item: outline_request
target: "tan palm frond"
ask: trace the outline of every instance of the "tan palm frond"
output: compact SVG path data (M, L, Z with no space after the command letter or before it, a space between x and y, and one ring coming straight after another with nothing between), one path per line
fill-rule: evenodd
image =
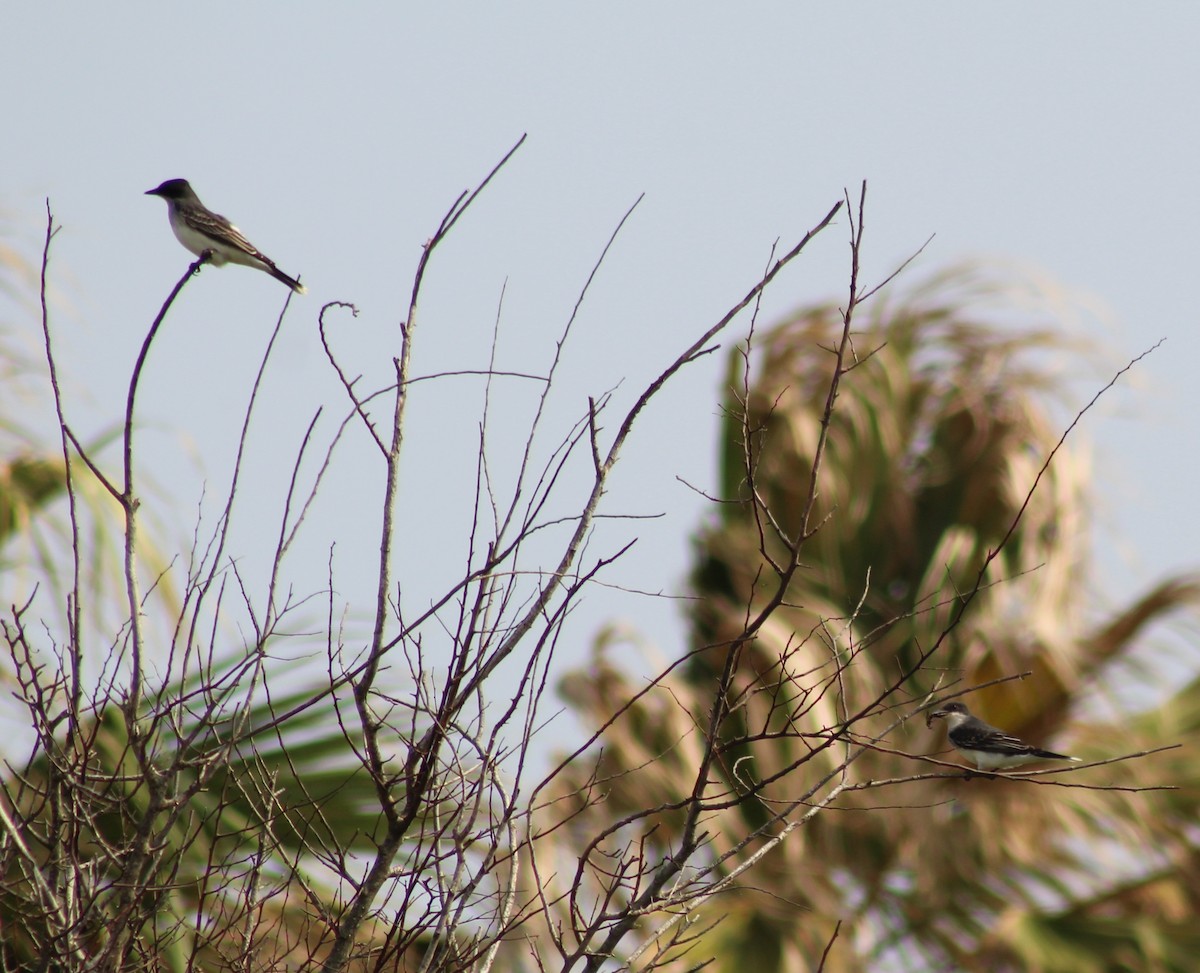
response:
M1029 670L1033 675L970 695L972 708L1021 736L1068 747L1089 758L1198 737L1195 722L1139 723L1136 735L1071 713L1105 666L1128 655L1145 628L1200 600L1194 577L1169 578L1097 623L1088 597L1089 466L1085 449L1069 442L1037 480L1063 426L1057 367L1078 367L1077 351L1053 329L1054 300L1031 312L1025 290L1016 301L971 272L942 277L904 299L882 303L853 338L859 362L841 386L819 483L815 533L784 603L739 658L723 783L731 795L745 778L780 780L763 791L763 802L714 810L705 822L715 861L844 754L835 746L804 765L802 780L783 775L805 760L817 734L874 701L951 627L986 558L1000 548L969 611L902 689L914 703L931 689L962 689ZM884 960L906 968L1002 969L1033 953L1034 932L1049 914L1078 915L1110 888L1089 857L1100 847L1130 857L1150 833L1168 841L1177 859L1191 848L1178 821L1197 819L1196 772L1163 755L1097 772L1088 782L1185 783L1187 791L1128 795L997 781L938 781L846 794L756 867L744 889L712 906L724 921L703 943L731 971L756 950L775 968L813 968L837 919L853 919L855 949L834 950L826 969L867 970ZM597 815L616 818L637 808L682 801L723 650L766 596L773 573L759 548L778 555L748 500L747 455L758 499L794 537L807 490L841 315L830 305L803 312L755 338L753 373L744 387L732 355L721 454L725 502L697 540L695 629L698 651L657 689L633 701L643 687L628 679L611 648L598 653L590 670L563 684L572 706L596 727L622 703L628 717L605 731L598 775L605 799L572 822L576 834L586 833ZM885 747L853 765L853 780L881 780L928 770L905 753L953 760L942 738L913 722ZM1177 865L1155 862L1156 883L1184 882ZM672 817L661 815L652 839L669 850ZM1125 932L1154 918L1144 912L1123 917ZM592 768L580 768L561 784L581 788ZM736 740L758 736L739 751Z

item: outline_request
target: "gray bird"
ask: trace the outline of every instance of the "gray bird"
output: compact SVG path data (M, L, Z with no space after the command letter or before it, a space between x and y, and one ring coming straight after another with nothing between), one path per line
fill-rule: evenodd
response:
M207 209L201 202L188 182L183 179L170 179L145 194L162 197L168 205L170 224L177 238L189 251L198 256L207 251L211 252L211 262L216 266L232 263L248 266L268 273L291 288L296 293L303 294L307 289L296 280L278 269L274 262L250 243L237 227L226 218Z
M1063 760L1079 762L1078 758L1034 747L973 716L962 702L950 702L928 714L926 720L927 727L936 719L945 718L949 728L947 736L950 744L972 761L981 772L1009 768L1040 760Z

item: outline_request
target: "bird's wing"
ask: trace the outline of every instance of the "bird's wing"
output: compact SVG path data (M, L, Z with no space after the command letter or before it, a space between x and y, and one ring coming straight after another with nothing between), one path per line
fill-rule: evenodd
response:
M216 213L191 211L186 214L186 219L193 228L219 242L235 246L249 256L273 266L273 262L254 247L241 231L226 218Z
M962 748L973 750L980 750L1002 754L1020 755L1029 753L1035 749L1023 741L979 720L972 720L964 723L950 732L949 738L953 744Z

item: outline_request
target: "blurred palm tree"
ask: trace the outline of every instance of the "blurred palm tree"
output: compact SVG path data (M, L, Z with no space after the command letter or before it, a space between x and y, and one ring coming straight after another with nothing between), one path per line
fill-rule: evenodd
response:
M721 781L733 791L750 775L766 781L805 760L799 772L768 785L761 801L711 811L701 826L726 872L756 850L737 843L846 756L845 747L828 748L811 759L803 734L824 732L874 700L949 629L937 652L858 731L886 726L894 705L1028 671L1029 678L994 685L967 698L976 713L1018 734L1094 760L1174 742L1192 744L1200 733L1200 688L1194 658L1175 661L1172 684L1143 677L1139 692L1126 692L1133 665L1161 674L1143 633L1149 626L1200 600L1200 579L1171 577L1122 605L1097 605L1089 585L1087 455L1074 443L1059 451L1026 504L1027 496L1065 424L1052 362L1078 368L1079 356L1050 328L1016 327L1029 312L969 271L942 276L900 302L878 304L853 335L858 363L843 380L819 481L814 534L783 605L739 657ZM844 923L825 970L1193 970L1200 951L1198 841L1200 774L1185 749L1061 778L1065 784L1180 785L1177 791L1118 792L1001 781L928 780L848 793L796 832L705 911L719 921L675 968L714 956L720 970L815 970L839 920ZM591 775L604 782L604 802L576 806L575 841L638 809L682 803L690 793L715 679L729 644L767 597L773 576L759 545L776 554L746 501L748 454L758 495L790 537L799 530L842 317L831 305L800 312L754 340L752 374L743 380L741 353L731 354L721 443L723 503L697 539L692 622L697 653L654 693L622 667L607 636L591 668L564 681L565 696L597 731L623 706L627 715L603 731L599 768L568 767L557 793L594 794ZM933 770L910 756L932 753L951 761L943 738L913 722L850 766L849 781L883 780ZM668 855L682 815L664 812L644 840ZM952 625L986 558L1001 546L970 609Z

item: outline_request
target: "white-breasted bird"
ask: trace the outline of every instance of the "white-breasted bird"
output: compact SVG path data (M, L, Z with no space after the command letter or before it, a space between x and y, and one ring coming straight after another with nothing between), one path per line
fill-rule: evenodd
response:
M177 238L189 251L198 256L207 251L212 252L211 261L216 267L228 263L235 263L264 271L287 285L296 293L303 294L307 289L296 280L278 269L274 262L250 243L237 227L226 218L207 209L185 179L170 179L145 194L162 197L168 205L170 224Z
M963 703L954 701L928 713L926 721L928 727L934 719L945 718L949 727L947 736L951 745L976 764L978 771L991 771L1009 768L1041 760L1063 760L1079 762L1079 758L1038 748L1016 738L972 715Z

